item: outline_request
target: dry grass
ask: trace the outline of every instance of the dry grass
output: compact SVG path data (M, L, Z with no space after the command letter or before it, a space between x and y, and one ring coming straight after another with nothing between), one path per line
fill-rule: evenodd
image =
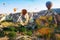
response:
M11 26L14 26L18 27L19 25L19 23L8 22L4 22L0 24L5 27Z
M0 39L1 40L6 40L10 39L6 36L1 38Z
M37 30L38 33L42 35L47 35L53 32L54 31L49 28L47 26L46 28L42 28Z

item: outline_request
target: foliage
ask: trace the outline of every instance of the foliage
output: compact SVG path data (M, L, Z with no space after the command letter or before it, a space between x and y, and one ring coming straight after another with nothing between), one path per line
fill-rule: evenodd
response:
M5 35L3 31L0 31L0 37L4 37Z
M60 40L60 34L56 34L56 40Z
M10 26L10 27L3 28L4 31L17 31L15 27Z
M8 22L13 22L13 20L5 20Z
M26 27L22 26L21 25L18 29L19 32L25 32L26 31Z
M30 29L29 32L28 30L26 34L30 36L32 35L32 31Z
M16 32L11 32L7 35L10 39L14 39L16 36Z
M60 34L60 27L56 27L54 31L56 33Z
M58 31L60 31L60 27L57 27L57 25L55 23L52 23L53 20L53 17L52 16L47 17L47 16L41 16L35 20L36 24L37 24L37 29L36 30L38 31L36 33L38 33L38 37L41 37L41 38L43 37L46 38L48 40L51 38L54 40L55 37L55 33L57 33L58 32L60 34ZM4 30L3 31L9 31L10 33L8 33L8 37L11 38L11 39L14 38L16 36L16 31L22 32L25 33L27 35L31 36L33 33L32 33L32 28L31 27L25 27L25 26L20 25L20 23L7 22L5 21L1 23L3 26L7 26L7 28L4 28ZM4 36L4 32L0 32L0 36ZM16 29L14 26L18 25L18 27ZM48 38L48 39L47 38Z
M52 16L41 16L37 19L36 20L36 24L40 27L49 27L53 28L58 27L56 26L58 25L53 22L54 20Z
M43 28L42 28L37 31L42 35L47 35L53 32L53 30L47 27Z
M42 37L46 39L47 40L54 39L55 37L56 36L52 33L54 33L54 30L50 28L46 27L44 27L37 30L38 35L41 35L38 37ZM53 34L53 35L52 35L52 34Z
M54 20L52 16L40 16L37 20L36 18L36 23L38 26L38 30L37 28L38 35L43 36L45 38L47 39L45 40L50 40L51 34L53 34L55 29L57 26L54 22L53 24L53 20Z

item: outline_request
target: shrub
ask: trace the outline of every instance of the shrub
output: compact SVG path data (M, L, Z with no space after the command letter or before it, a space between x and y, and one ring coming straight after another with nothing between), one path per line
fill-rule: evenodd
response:
M4 37L5 35L3 31L0 31L0 37Z
M43 28L45 27L42 28L37 31L42 35L46 35L45 34L47 35L53 32L54 31L47 27Z
M26 28L22 26L18 28L19 32L25 32L26 30Z
M8 22L13 22L13 20L5 20Z
M30 36L32 35L32 31L30 29L29 32L28 30L26 34Z
M40 34L36 36L39 38L43 38L43 36L41 36Z
M12 31L16 31L15 27L9 27L9 30Z
M16 35L16 32L11 32L6 36L8 36L10 40L15 39Z
M46 27L44 29L44 27L40 29L37 31L43 38L44 36L44 39L49 40L50 40L50 37L55 37L53 36L55 35L52 36L52 35L54 32L54 30L50 28Z
M17 31L15 27L10 26L10 27L3 28L4 31Z

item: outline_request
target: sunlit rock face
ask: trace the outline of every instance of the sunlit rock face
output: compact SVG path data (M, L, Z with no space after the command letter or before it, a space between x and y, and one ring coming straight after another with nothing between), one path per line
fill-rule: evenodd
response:
M13 22L17 22L18 19L20 15L20 13L17 13L12 15L13 21Z
M4 17L5 15L4 14L0 14L0 19Z
M5 19L6 14L5 16L5 14L0 14L0 22L4 19Z
M16 13L14 14L10 14L10 15L13 20L13 22L18 22L18 19L21 15L21 13ZM28 13L29 17L32 17L32 13ZM19 20L19 22L20 22L20 21Z
M15 14L11 13L8 15L6 15L6 20L12 20L12 22L17 22L18 19L20 15L20 13L13 13Z

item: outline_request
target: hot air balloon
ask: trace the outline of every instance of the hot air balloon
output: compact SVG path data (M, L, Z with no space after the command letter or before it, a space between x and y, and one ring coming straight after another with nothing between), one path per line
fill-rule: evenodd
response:
M2 4L5 5L5 3Z
M15 11L13 12L16 12L16 8L12 9Z

